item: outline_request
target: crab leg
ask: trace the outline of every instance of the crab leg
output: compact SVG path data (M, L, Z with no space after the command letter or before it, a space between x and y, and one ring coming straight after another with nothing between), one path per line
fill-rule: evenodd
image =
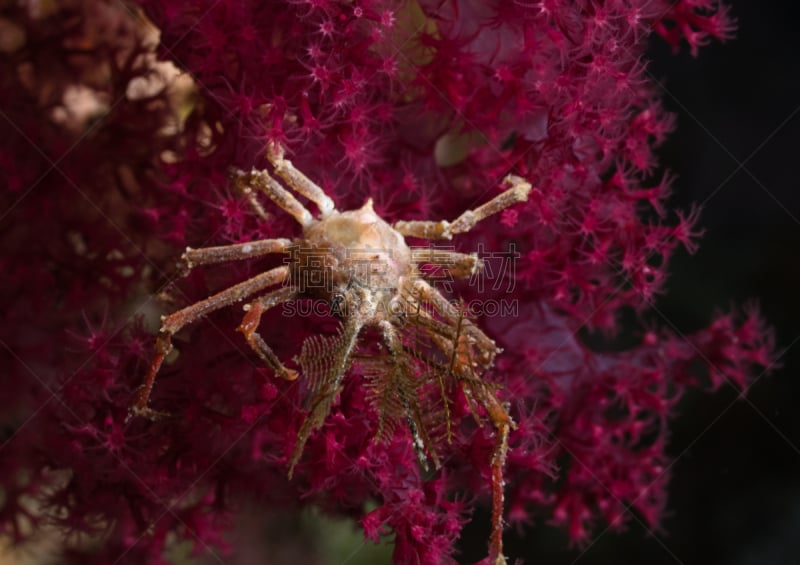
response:
M284 188L266 171L253 169L249 173L237 169L232 172L234 184L249 198L252 194L252 186L264 193L278 206L290 214L304 227L310 225L314 220L309 211L288 191ZM260 206L251 198L251 202L258 212Z
M327 196L323 190L300 171L294 167L291 161L284 158L284 149L280 144L274 143L269 144L267 156L270 162L273 166L276 174L290 187L302 195L314 202L318 207L323 218L336 211L335 206L331 198Z
M293 242L288 239L266 239L223 246L196 248L187 247L181 258L182 263L187 272L197 266L252 258L274 253L286 253Z
M357 344L357 339L363 324L362 320L355 315L346 319L340 347L334 353L334 360L331 365L330 374L323 380L323 385L311 400L311 408L300 428L290 461L288 475L291 480L294 469L302 454L305 445L312 432L322 426L331 409L334 399L341 389L344 375L349 367L352 356Z
M146 375L143 385L137 390L134 402L129 410L129 416L143 416L153 419L163 418L167 415L153 410L147 406L154 384L156 376L164 360L172 349L171 337L185 326L194 322L210 313L240 301L247 297L268 287L286 280L289 274L289 269L286 265L265 272L167 316L162 317L162 325L156 343L156 354Z
M526 201L531 190L531 184L524 179L514 175L507 175L502 182L510 187L488 202L473 210L467 210L452 222L442 220L438 222L430 221L398 221L393 226L401 235L428 239L451 239L453 235L468 232L480 221L503 210L516 203Z
M457 278L467 278L479 272L484 266L483 262L475 253L467 254L457 252L447 249L439 249L432 247L420 247L411 249L412 255L412 260L415 264L426 263L445 267L450 274Z
M277 375L287 380L295 380L298 376L297 371L287 368L278 358L257 331L263 313L277 305L288 301L297 296L297 290L293 287L285 287L272 292L244 306L247 313L238 329L245 337L251 348L260 356L263 361L275 371Z
M503 555L503 542L502 538L503 528L504 484L503 473L508 451L508 442L510 430L516 427L513 421L506 410L498 400L493 392L486 385L473 382L466 382L465 386L469 389L474 399L485 409L490 420L495 429L495 446L492 453L491 468L492 507L490 546L489 558L492 565L505 565L506 561Z
M482 381L476 376L469 333L465 330L474 329L472 336L479 334L492 345L491 359L498 350L492 341L476 327L471 325L458 310L434 289L422 281L416 281L413 288L420 293L414 295L432 302L437 311L446 318L451 325L455 325L452 339L436 329L435 324L420 325L436 345L450 359L448 371L460 384L470 400L483 408L495 430L495 446L492 453L491 468L492 514L492 532L490 538L490 562L494 565L506 565L502 547L504 492L503 472L508 452L508 442L510 430L515 428L515 424L506 410L498 400L489 384ZM426 311L421 309L417 312L421 316L431 316ZM485 351L484 347L479 345L478 350Z
M491 531L489 547L489 556L491 565L505 565L502 535L503 531L504 487L504 469L508 451L509 432L517 427L506 410L499 401L488 384L479 380L474 374L469 353L464 351L459 342L453 343L432 332L428 334L443 352L451 357L450 372L460 383L470 401L470 407L477 419L477 414L472 407L472 403L482 406L495 430L495 445L492 452L491 467L492 512L491 521Z
M457 307L450 303L443 295L424 280L418 279L410 283L411 290L410 294L414 300L432 305L437 312L446 319L449 324L455 324L464 317ZM478 348L482 353L478 361L485 368L489 367L493 361L496 354L500 352L495 343L482 331L467 319L463 319L463 334L478 343Z
M404 409L413 440L413 445L418 458L423 467L428 471L428 456L432 461L435 469L441 468L441 463L425 426L420 409L418 398L411 397L403 387L394 387L394 393L400 396L399 400ZM383 320L378 325L382 332L384 341L392 357L394 365L391 377L397 384L397 379L404 379L403 371L407 371L403 342L396 328L389 321ZM444 398L448 430L449 432L449 411Z

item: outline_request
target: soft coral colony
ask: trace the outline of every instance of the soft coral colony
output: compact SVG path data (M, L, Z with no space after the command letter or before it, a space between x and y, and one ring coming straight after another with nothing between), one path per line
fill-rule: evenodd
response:
M518 315L474 320L503 350L488 374L516 424L505 469L506 522L527 525L540 518L564 527L575 542L587 542L594 528L623 527L632 508L654 528L663 510L669 460L665 455L669 418L687 387L717 388L728 381L744 389L755 369L769 366L773 353L770 335L754 311L718 316L708 328L686 337L650 327L635 348L614 353L593 351L576 336L581 327L614 335L622 311L644 312L662 289L668 258L679 245L694 250L696 213L667 210L670 178L658 172L654 149L673 128L641 60L652 32L691 49L730 36L733 26L724 6L712 1L499 2L459 1L142 1L139 6L93 0L59 3L9 2L0 5L2 240L4 318L0 328L4 366L0 406L5 433L0 460L2 531L19 541L54 526L95 536L67 538L66 556L82 562L159 562L176 534L203 551L232 551L230 530L244 501L287 511L308 505L360 520L368 539L394 534L394 563L451 563L453 546L472 508L488 497L493 434L461 390L451 391L452 439L442 447L442 467L430 476L421 472L408 427L396 426L390 439L374 441L380 419L356 362L322 427L310 437L289 481L286 468L307 410L308 383L279 380L242 347L238 311L222 310L174 337L178 358L167 360L151 403L175 417L154 423L125 416L151 357L153 338L141 325L154 309L177 309L280 263L269 259L198 269L174 284L177 257L185 246L221 245L298 234L290 218L265 203L266 222L227 179L230 168L266 168L266 145L282 143L296 166L320 184L342 210L359 208L368 197L384 220L453 218L502 191L501 180L511 171L534 186L527 201L480 224L454 243L460 251L514 250L514 267L483 287L456 284L450 298L508 300ZM307 336L337 327L327 318L277 315L262 332L281 359L292 359Z

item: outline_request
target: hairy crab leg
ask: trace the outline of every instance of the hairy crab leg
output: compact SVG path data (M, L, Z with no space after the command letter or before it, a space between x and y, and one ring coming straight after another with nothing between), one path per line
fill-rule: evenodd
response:
M129 416L143 416L152 419L164 418L166 415L153 410L148 407L148 403L154 384L156 376L164 360L172 349L171 337L185 326L194 322L210 313L233 304L270 286L277 284L286 280L289 274L289 266L283 266L265 272L167 316L162 317L162 325L156 343L156 353L147 373L143 384L136 393L134 401L129 410Z
M337 210L331 198L316 184L300 171L294 167L291 161L284 158L285 149L280 144L276 143L269 144L267 153L268 159L274 168L276 174L290 187L316 204L320 211L320 215L324 218Z
M508 412L498 400L489 384L481 380L475 373L475 364L472 353L472 345L469 341L468 326L469 322L460 311L426 283L420 286L420 281L416 281L413 288L423 290L425 294L415 293L415 297L430 300L439 313L446 317L449 323L455 325L452 338L437 330L436 324L422 324L421 328L425 331L436 345L450 360L448 371L460 384L471 401L483 407L495 430L495 445L491 458L492 526L489 548L491 565L505 565L502 536L503 528L504 487L503 471L508 453L508 442L510 430L516 427ZM494 355L498 350L492 341L476 327L472 326L492 344ZM425 317L431 316L427 311L419 309L418 315ZM482 346L478 344L477 349L482 351Z
M468 382L464 385L469 387L475 400L484 407L491 422L495 429L495 446L492 453L491 467L492 509L490 545L490 562L494 565L505 565L506 561L503 555L503 542L502 538L503 530L504 484L503 472L507 456L509 435L510 431L516 427L507 411L498 400L489 387L482 383Z
M271 308L295 298L298 293L294 287L285 287L258 298L245 306L246 313L238 329L245 337L250 346L268 366L272 368L278 376L290 381L296 379L299 375L297 371L288 368L283 364L257 331L263 313Z
M447 272L454 277L459 278L466 278L474 275L483 269L484 265L483 261L478 257L476 253L465 254L446 249L440 249L431 247L425 248L420 247L411 249L412 255L412 260L415 264L428 263L446 268Z
M410 290L407 294L415 301L430 305L451 324L456 324L461 319L464 326L463 334L476 342L479 349L482 353L478 361L484 368L489 367L496 356L501 350L496 346L495 342L469 320L464 318L463 312L451 303L437 290L424 280L417 279L409 283Z
M363 322L357 315L346 318L342 336L343 340L340 347L334 353L334 359L330 369L330 373L324 380L323 385L311 400L311 407L298 432L297 440L289 464L288 478L293 477L293 471L301 456L305 445L312 432L322 426L330 410L336 396L340 391L342 387L341 383L349 367L352 355L357 345L357 338L363 326Z
M453 235L468 232L480 221L503 210L516 203L526 201L532 188L531 184L524 179L514 175L507 175L502 182L510 187L486 203L473 210L467 210L452 222L442 220L437 222L431 221L398 221L393 226L401 235L428 239L451 239Z
M441 467L441 462L426 429L419 406L418 398L411 395L408 391L412 389L413 385L406 387L399 387L400 401L405 412L413 440L413 446L418 459L425 469L429 470L428 456L437 470ZM405 378L406 382L414 382L408 370L407 359L402 340L395 326L387 320L382 320L378 325L382 333L384 342L388 349L398 373L392 374L393 378ZM447 425L449 430L449 412L446 408ZM405 370L405 375L401 372Z
M197 248L187 247L181 258L181 262L186 272L198 266L238 260L243 260L275 253L286 253L292 244L292 240L280 238L281 239L267 239L222 246Z
M451 363L451 372L465 391L470 402L482 406L495 430L495 445L492 452L491 465L491 480L492 502L491 531L489 547L490 564L495 565L505 565L506 561L503 555L503 541L502 537L504 525L503 517L504 503L504 471L508 450L509 432L517 427L506 409L499 401L489 385L475 376L468 356L457 350L461 347L456 347L448 340L431 331L431 337L438 347L456 363Z
M274 203L294 217L303 227L309 226L314 220L310 212L287 190L280 185L267 171L253 169L249 173L235 168L232 172L234 185L238 187L244 194L249 195L254 187L268 196ZM255 207L257 202L250 200Z

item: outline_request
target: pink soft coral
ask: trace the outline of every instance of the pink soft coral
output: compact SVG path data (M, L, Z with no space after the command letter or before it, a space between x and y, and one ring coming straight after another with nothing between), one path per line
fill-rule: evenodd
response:
M227 184L228 167L263 167L266 142L282 141L297 165L334 195L342 210L361 205L368 196L385 219L453 218L487 196L510 169L536 185L527 204L485 223L461 243L466 251L515 249L519 254L506 285L456 288L466 299L505 299L516 305L519 316L478 321L505 349L493 373L518 425L507 467L507 519L520 523L543 511L580 543L597 524L622 525L631 506L654 526L664 507L666 429L676 401L688 386L717 387L725 377L744 387L753 367L770 364L773 344L757 314L724 315L686 340L661 329L647 332L637 346L616 354L593 351L575 335L583 327L614 333L622 309L645 310L663 286L667 261L677 246L696 246L696 212L668 214L669 176L653 177L657 168L654 150L673 126L645 75L642 57L652 30L676 46L685 38L693 52L710 38L727 39L733 23L717 2L524 2L331 0L140 2L162 34L157 54L192 75L195 92L179 98L166 86L134 97L130 85L157 79L155 43L136 16L97 0L71 0L46 13L18 4L1 9L7 40L0 56L0 173L3 179L2 295L8 298L0 333L4 364L0 405L9 434L0 464L5 501L0 514L4 531L22 539L34 524L56 523L74 532L105 532L101 550L68 554L84 562L161 562L169 534L177 531L200 551L225 549L230 519L245 498L281 509L313 504L333 513L361 518L368 539L395 532L395 563L446 563L474 499L485 495L492 431L475 426L464 398L453 398L453 416L460 422L443 468L431 479L420 474L406 429L384 444L373 442L377 418L366 399L362 375L352 374L325 424L311 440L291 482L285 468L304 414L305 383L276 381L242 350L235 314L221 311L176 339L180 355L163 373L153 401L177 418L155 424L124 420L132 394L146 367L153 338L131 316L148 314L156 302L149 297L174 275L180 248L289 235L296 226L283 213L264 223ZM248 263L229 269L206 268L166 290L176 304L187 304L265 267ZM269 341L286 360L324 319L283 319ZM88 117L69 104L67 93L78 87L92 102ZM380 506L365 516L365 505L374 499Z

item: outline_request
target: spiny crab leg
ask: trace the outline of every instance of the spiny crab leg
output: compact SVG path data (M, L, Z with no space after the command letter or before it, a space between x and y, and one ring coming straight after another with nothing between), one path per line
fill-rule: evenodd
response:
M428 303L455 328L453 339L445 338L430 327L422 326L436 345L450 360L449 371L460 384L470 401L484 408L489 419L495 429L495 446L492 453L491 470L492 510L492 527L490 539L490 560L493 565L506 565L502 547L504 492L504 482L503 473L508 451L508 442L510 430L516 427L508 412L498 400L489 384L475 377L475 368L478 362L486 368L492 363L495 354L500 351L491 339L464 317L464 313L445 299L439 292L424 281L417 281L411 283L413 301ZM482 359L476 362L473 355L473 346L483 353ZM426 311L419 308L419 315L426 315Z
M393 226L401 235L428 239L451 239L453 235L468 232L480 221L503 210L516 203L526 201L532 188L531 184L523 178L513 175L507 175L502 182L510 187L488 202L473 210L469 210L465 212L452 222L443 220L438 222L430 221L398 221Z
M456 278L465 278L473 276L485 267L483 261L478 257L476 253L465 254L446 249L417 247L419 248L412 248L412 260L415 264L426 263L444 267L450 275Z
M356 349L358 336L363 326L363 322L359 316L352 316L346 319L342 334L342 341L340 347L333 353L334 359L330 367L330 372L324 380L322 387L311 400L311 407L305 419L301 425L289 464L288 476L291 480L296 465L300 459L305 445L312 432L322 426L331 409L334 400L342 387L342 380L350 365L353 353Z
M416 301L430 305L451 324L455 324L464 317L457 307L452 304L436 289L424 280L419 279L410 283L409 295ZM481 352L478 361L484 368L489 367L497 354L501 351L491 339L468 319L463 319L463 335L473 340Z
M272 368L278 376L290 381L297 379L299 375L297 371L288 368L283 364L257 331L263 313L272 308L295 298L298 294L296 289L292 286L287 286L260 297L245 306L246 313L238 329L245 337L250 346L268 366Z
M197 266L254 258L273 253L287 253L292 243L290 239L265 239L249 242L222 246L198 248L187 247L181 258L181 263L187 272Z
M451 359L450 372L460 384L468 399L473 414L478 418L472 404L476 404L484 409L488 418L495 430L495 445L492 452L491 469L492 513L491 517L490 556L491 565L507 565L503 552L503 541L502 537L504 525L503 517L504 503L504 469L507 457L510 430L517 428L506 408L499 401L493 391L490 384L477 379L474 374L472 357L469 344L465 340L465 336L456 335L455 343L433 332L429 332L430 337L441 351Z
M507 456L509 435L510 431L516 427L508 412L497 399L494 393L483 383L470 382L465 384L470 390L474 399L484 407L491 422L495 429L495 446L492 453L491 467L492 509L490 544L490 560L493 565L505 565L506 563L503 553L503 543L502 536L503 530L504 484L503 472Z
M413 440L413 444L418 460L427 472L430 468L428 458L433 464L434 469L441 468L441 463L424 423L418 402L419 398L398 386L399 401L405 412ZM383 341L388 350L393 362L394 368L402 374L403 368L407 362L407 356L402 339L396 327L386 319L377 324L383 336ZM449 412L446 408L447 425L449 430Z
M316 204L320 211L321 218L324 218L336 211L335 206L331 198L316 184L300 171L294 167L291 161L284 158L285 151L282 145L275 143L269 143L267 153L268 159L274 168L276 174L290 187Z
M267 171L254 169L248 172L236 169L232 173L234 183L242 192L248 196L252 194L252 186L266 195L277 205L291 215L304 227L311 225L314 219L310 212L287 190L280 185Z
M162 325L156 343L156 353L152 363L145 377L144 384L137 390L134 402L130 408L130 416L142 416L152 419L165 418L166 414L155 411L148 407L149 398L153 388L156 376L164 360L172 349L171 337L185 326L215 311L231 305L270 286L277 284L285 280L289 274L289 266L283 266L265 272L216 294L210 297L162 318Z

